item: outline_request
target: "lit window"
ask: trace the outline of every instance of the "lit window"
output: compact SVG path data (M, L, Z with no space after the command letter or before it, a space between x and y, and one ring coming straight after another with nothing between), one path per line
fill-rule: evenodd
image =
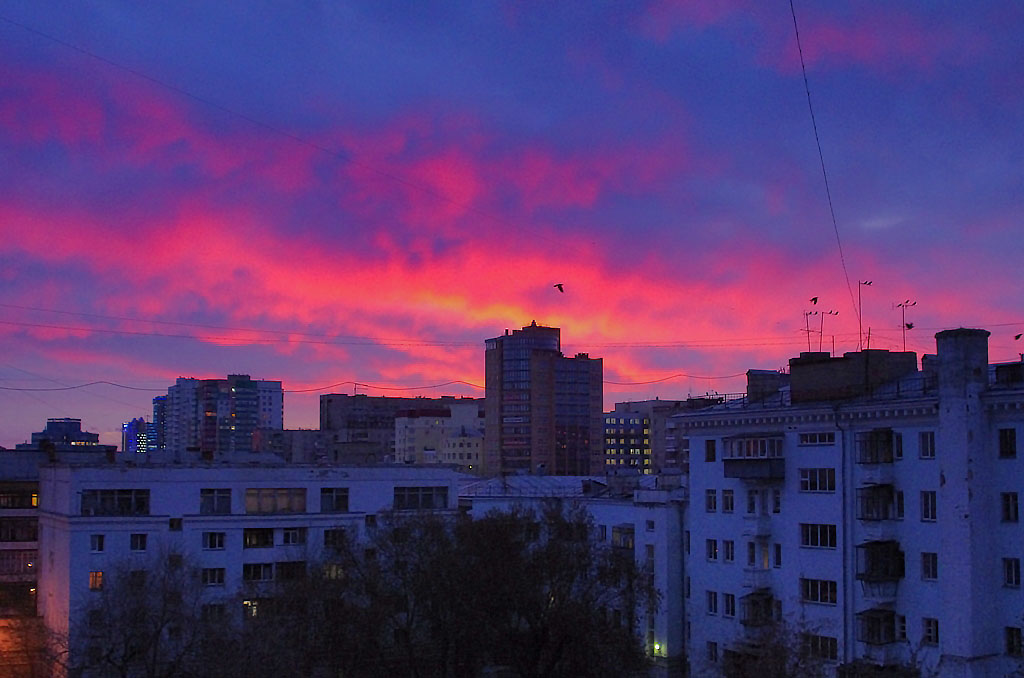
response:
M95 591L101 590L103 586L103 571L91 571L89 574L89 589Z

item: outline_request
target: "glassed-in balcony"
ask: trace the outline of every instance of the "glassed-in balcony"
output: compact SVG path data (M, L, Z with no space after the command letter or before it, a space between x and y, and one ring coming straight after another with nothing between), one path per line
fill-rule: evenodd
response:
M896 618L894 610L882 608L874 608L856 613L856 626L857 640L872 646L885 645L896 642Z
M857 579L861 581L863 593L866 598L879 601L894 601L897 593L898 583L905 575L905 554L900 550L898 541L893 540L864 542L856 547L857 557Z
M757 628L766 626L774 622L775 608L775 599L770 588L762 588L740 597L740 621L743 626L750 628Z
M871 484L857 489L857 519L863 521L888 521L897 519L896 493L892 484Z
M857 433L855 441L856 451L856 460L858 464L890 464L897 458L902 457L902 436L888 427Z
M783 435L779 434L759 434L739 436L725 439L725 449L723 455L724 477L755 481L778 480L784 479Z

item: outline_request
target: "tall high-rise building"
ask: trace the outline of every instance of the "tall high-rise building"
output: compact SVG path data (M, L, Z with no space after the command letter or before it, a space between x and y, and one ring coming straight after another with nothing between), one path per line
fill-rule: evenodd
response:
M227 457L253 451L253 434L258 428L283 429L283 389L280 381L253 380L247 375L230 375L225 379L178 378L176 384L169 388L165 404L154 403L154 427L158 432L163 431L166 451L174 458L197 456L204 459Z
M156 450L155 429L154 424L147 422L141 417L122 424L122 452L130 455L144 455Z
M163 451L166 447L166 439L167 417L166 413L168 397L166 394L153 398L152 436L152 440L149 441L151 446L154 451Z
M602 403L603 399L603 361L581 353L569 359L560 352L560 329L533 324L485 341L486 404L485 409L485 460L487 473L549 473L559 475L585 475L604 472Z

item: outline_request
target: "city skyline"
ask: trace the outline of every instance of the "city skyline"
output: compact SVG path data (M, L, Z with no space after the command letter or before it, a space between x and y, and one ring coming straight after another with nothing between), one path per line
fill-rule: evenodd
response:
M151 414L151 399L182 376L208 379L236 373L281 382L292 391L350 382L401 389L458 381L484 385L484 340L531 322L561 328L565 355L585 352L604 361L606 411L616 401L742 391L747 368L778 369L803 349L856 351L861 326L874 347L902 350L905 321L907 350L933 353L935 331L961 326L989 328L992 362L1018 359L1024 322L1016 297L1022 191L1024 67L1019 57L1024 10L1010 1L897 7L887 3L794 4L845 263L839 260L788 4L644 2L626 7L463 6L442 8L352 3L289 10L233 2L192 10L173 4L108 3L101 9L54 2L4 4L0 17L0 387L55 389L103 379L152 392L98 386L72 391L0 390L0 445L13 448L52 417L75 417L116 445L122 422ZM285 395L285 427L316 428L320 393L353 392L349 386ZM483 390L456 383L422 391L359 388L370 395L483 395Z

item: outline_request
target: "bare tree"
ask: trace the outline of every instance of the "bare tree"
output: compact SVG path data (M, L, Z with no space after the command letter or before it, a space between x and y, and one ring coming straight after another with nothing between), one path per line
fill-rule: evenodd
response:
M90 593L92 598L72 624L70 670L99 678L115 677L174 678L200 675L202 667L196 665L200 640L210 631L202 613L203 591L196 568L187 566L181 554L164 552L151 558L144 564L134 561L124 561L105 574L100 588Z

